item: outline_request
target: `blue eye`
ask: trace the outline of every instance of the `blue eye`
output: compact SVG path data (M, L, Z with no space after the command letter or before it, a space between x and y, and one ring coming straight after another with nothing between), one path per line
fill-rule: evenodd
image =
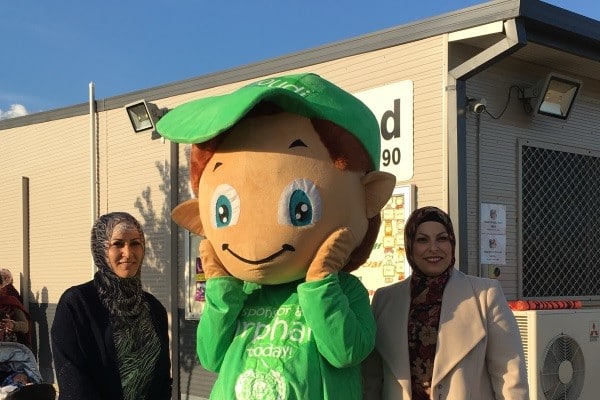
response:
M306 193L301 190L295 190L290 198L289 205L289 210L288 210L291 223L295 226L304 226L310 224L312 221L312 205Z
M240 212L240 201L238 193L232 186L225 184L220 184L215 190L212 197L211 208L214 217L213 220L213 226L217 228L221 228L237 224Z
M318 190L312 181L304 179L297 179L290 183L284 190L280 199L278 217L279 223L283 225L290 225L299 227L312 225L320 219L321 213L321 200Z

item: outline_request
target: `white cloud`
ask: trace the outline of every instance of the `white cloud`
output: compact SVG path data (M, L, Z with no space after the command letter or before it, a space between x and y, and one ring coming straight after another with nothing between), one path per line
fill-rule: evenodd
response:
M0 120L5 119L16 117L23 116L28 114L26 107L20 104L12 104L9 109L10 110L5 111L1 109L0 110Z

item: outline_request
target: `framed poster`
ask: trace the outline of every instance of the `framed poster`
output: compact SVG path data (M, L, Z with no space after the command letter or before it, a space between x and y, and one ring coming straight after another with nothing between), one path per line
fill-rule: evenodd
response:
M404 229L406 221L415 207L414 195L415 195L414 185L395 187L390 199L381 212L381 226L376 240L370 255L366 262L353 273L360 278L371 296L377 288L388 285L403 279L410 275L411 268L405 257L404 236Z
M186 258L185 265L185 288L186 292L185 301L185 319L192 320L199 320L205 303L204 293L205 289L206 281L198 251L200 243L203 237L192 233L186 230L185 253Z

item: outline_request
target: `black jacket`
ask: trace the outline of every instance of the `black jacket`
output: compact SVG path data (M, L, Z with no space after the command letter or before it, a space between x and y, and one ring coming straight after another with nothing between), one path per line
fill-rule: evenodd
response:
M118 400L123 398L122 390L108 310L102 305L93 281L69 288L60 298L51 330L52 349L59 390L59 400ZM155 373L148 395L148 400L171 400L172 382L170 371L170 361L167 314L163 305L151 294L144 292L145 298L149 305L150 313L161 344L161 350L156 364Z

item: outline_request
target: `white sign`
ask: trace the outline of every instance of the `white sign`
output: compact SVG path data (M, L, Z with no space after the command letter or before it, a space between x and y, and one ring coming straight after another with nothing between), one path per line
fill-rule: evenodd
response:
M506 235L506 206L501 204L481 203L480 210L480 215L481 225L480 223L481 233L496 234Z
M380 125L381 147L381 155L380 170L395 174L397 181L405 181L411 179L413 175L413 81L407 80L390 84L354 94L358 98L366 104L375 115Z
M481 249L481 264L489 264L506 265L506 235L481 234L480 251Z

